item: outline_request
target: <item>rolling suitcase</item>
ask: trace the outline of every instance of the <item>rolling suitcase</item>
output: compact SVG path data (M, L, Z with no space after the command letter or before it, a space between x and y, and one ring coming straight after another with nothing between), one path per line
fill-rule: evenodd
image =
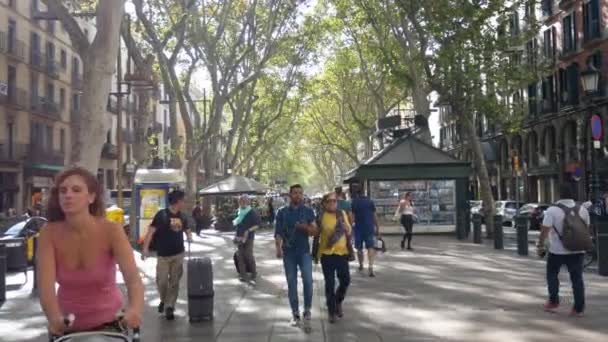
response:
M233 255L233 259L235 267L237 274L240 274L240 271L238 261L238 251L234 251L236 252ZM245 262L246 269L246 273L251 273L251 266L246 263Z
M208 320L213 320L214 304L213 271L212 266L212 262L209 257L195 258L191 257L190 248L188 252L187 271L187 284L188 310L189 322L196 322Z

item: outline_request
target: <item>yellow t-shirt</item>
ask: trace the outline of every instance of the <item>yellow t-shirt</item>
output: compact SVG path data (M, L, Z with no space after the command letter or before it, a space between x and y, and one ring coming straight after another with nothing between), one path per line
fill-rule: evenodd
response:
M346 235L343 235L331 248L326 246L329 239L332 235L334 233L337 221L336 215L333 213L324 213L321 222L321 233L319 239L319 255L348 255L349 251L348 251ZM347 215L343 211L345 227L348 233L350 234L351 230Z

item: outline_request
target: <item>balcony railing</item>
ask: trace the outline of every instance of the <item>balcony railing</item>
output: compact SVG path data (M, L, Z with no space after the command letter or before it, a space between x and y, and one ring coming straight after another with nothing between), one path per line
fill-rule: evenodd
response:
M10 143L5 140L0 140L0 161L13 162L20 162L26 154L27 150L27 145L19 143L14 142Z
M0 95L0 103L8 106L16 110L23 110L27 109L27 91L19 88L13 88L9 87L7 95Z
M59 108L58 104L51 100L47 99L46 98L42 104L42 106L43 112L50 116L57 116L59 113Z
M20 61L25 61L25 45L23 41L14 38L10 38L6 32L0 32L0 50L4 53L10 58Z
M45 144L29 144L24 160L31 164L47 164L52 165L63 166L64 164L65 154L59 151L53 149L47 146L42 146Z
M118 153L118 151L117 146L109 143L105 143L103 146L101 154L101 158L113 160L117 159Z
M83 86L83 79L82 74L77 73L73 72L72 75L71 79L72 83L72 87L77 89L82 90Z
M32 50L30 54L30 65L35 69L42 72L46 70L46 61L44 57L43 56L41 51L38 51Z
M59 78L59 69L58 65L55 60L51 58L47 58L46 62L46 71L48 75L52 78L57 79Z

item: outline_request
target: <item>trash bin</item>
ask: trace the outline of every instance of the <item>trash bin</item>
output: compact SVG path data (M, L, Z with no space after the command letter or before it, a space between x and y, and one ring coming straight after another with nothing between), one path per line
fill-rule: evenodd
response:
M0 244L4 245L6 249L6 269L12 271L18 271L22 272L27 270L28 266L27 247L26 240L23 238L8 238L0 240Z

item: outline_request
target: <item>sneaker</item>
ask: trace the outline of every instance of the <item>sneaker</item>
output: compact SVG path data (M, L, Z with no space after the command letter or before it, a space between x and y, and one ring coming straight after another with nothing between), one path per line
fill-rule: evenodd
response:
M332 324L336 323L337 319L336 315L332 314L329 314L328 317L329 323Z
M167 307L165 312L165 316L167 320L171 320L170 321L175 319L174 312L174 308L170 307Z
M299 315L293 315L293 317L290 322L290 326L295 327L299 327L301 323L301 319Z
M250 286L256 286L256 280L254 279L250 279L248 283Z
M311 317L311 313L308 311L304 313L303 328L305 333L309 334L312 330Z
M360 273L361 272L365 269L364 268L361 264L358 269Z
M552 303L548 301L544 304L544 311L548 312L555 313L559 307L559 304L555 303Z
M337 303L336 306L336 316L341 319L344 315L343 310L342 303Z
M373 278L374 276L375 278L375 274L372 267L371 269L370 267L369 272L369 277Z
M410 245L409 247L408 245L407 250L412 251L413 249Z
M164 304L163 302L159 302L161 303L159 304L157 309L158 311L158 313L162 314L164 311Z
M571 313L570 311L570 316L573 317L584 317L584 313L583 311L579 312L578 312L574 309L572 309Z
M401 241L401 245L400 243L401 247L401 249L404 250L405 248L405 241Z

